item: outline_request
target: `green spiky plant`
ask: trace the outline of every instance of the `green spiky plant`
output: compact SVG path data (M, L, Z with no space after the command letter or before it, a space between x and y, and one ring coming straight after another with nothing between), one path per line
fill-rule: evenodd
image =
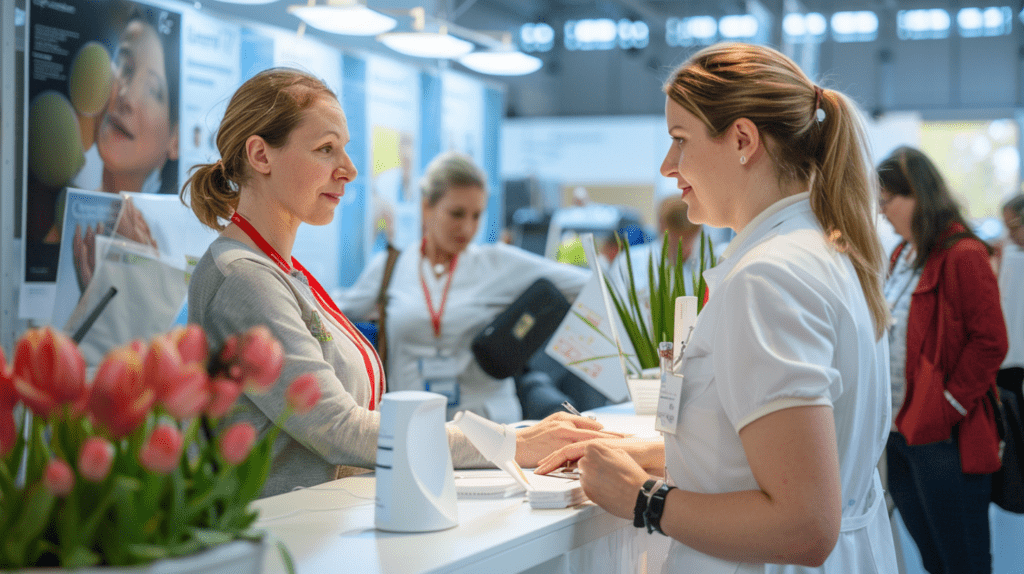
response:
M605 281L613 303L636 353L641 369L657 368L659 363L658 344L664 341L672 341L674 332L675 301L678 296L695 295L697 299L698 313L702 310L707 287L702 273L716 265L711 240L702 229L700 241L700 250L690 277L684 277L682 238L679 242L674 265L670 265L666 249L662 248L659 263L655 264L653 252L649 257L647 278L650 296L650 314L647 314L637 293L637 279L634 275L629 245L621 236L617 236L620 248L625 254L627 270L624 274L625 294L605 276ZM663 240L663 245L667 244L668 236L667 231Z

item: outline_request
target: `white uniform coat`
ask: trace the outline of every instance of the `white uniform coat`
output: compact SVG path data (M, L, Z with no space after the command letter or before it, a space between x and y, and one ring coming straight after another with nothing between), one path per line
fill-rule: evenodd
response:
M419 243L406 247L397 259L388 291L389 301L387 312L388 345L387 390L423 390L419 367L419 358L441 356L452 358L459 373L460 405L449 409L449 419L459 410L471 410L498 422L514 422L521 419L521 411L512 378L497 380L488 375L477 365L470 346L473 338L535 281L542 277L549 279L571 300L581 291L590 275L588 270L556 262L518 248L503 244L471 244L458 258L441 322L441 337L435 337L421 281L421 270L435 310L439 307L448 277L447 271L437 278L422 256ZM374 311L387 254L382 252L373 259L353 286L335 299L341 310L354 321L364 319Z
M830 405L834 412L843 500L841 536L823 568L731 563L711 557L673 540L665 573L801 572L840 573L897 572L894 546L876 465L886 443L891 419L887 338L876 339L872 319L850 258L836 252L828 243L810 207L808 192L779 201L756 218L733 240L716 267L704 273L711 297L702 311L684 355L684 382L681 412L675 435L665 434L666 467L671 484L692 492L717 493L758 489L738 434L746 424L777 410L804 405Z

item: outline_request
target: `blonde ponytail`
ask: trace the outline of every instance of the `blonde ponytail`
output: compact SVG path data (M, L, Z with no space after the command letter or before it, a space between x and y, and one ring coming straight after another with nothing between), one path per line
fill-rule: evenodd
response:
M878 185L874 172L862 123L855 107L844 94L826 89L820 100L826 117L819 127L822 131L820 150L814 175L810 201L814 213L837 249L847 253L855 269L873 319L876 337L881 337L892 320L883 292L885 254L872 216L877 209Z
M219 161L212 164L200 164L194 168L192 173L181 189L180 196L182 203L189 205L201 223L211 228L220 231L227 225L223 221L229 220L238 204L239 198L238 188L227 178L223 161Z

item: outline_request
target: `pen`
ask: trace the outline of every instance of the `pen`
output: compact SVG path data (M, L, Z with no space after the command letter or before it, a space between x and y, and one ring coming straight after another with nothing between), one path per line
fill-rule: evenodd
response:
M570 413L574 415L583 417L586 416L579 412L568 400L561 402L561 406L567 410ZM596 417L590 416L586 418L594 419Z

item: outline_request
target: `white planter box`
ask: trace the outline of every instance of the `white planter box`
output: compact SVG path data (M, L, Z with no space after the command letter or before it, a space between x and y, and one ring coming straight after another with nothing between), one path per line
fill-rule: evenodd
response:
M150 564L126 567L92 567L70 571L60 568L32 568L10 571L19 574L66 574L71 571L77 574L260 574L266 542L255 542L247 540L236 540L203 551L193 555L156 561Z

